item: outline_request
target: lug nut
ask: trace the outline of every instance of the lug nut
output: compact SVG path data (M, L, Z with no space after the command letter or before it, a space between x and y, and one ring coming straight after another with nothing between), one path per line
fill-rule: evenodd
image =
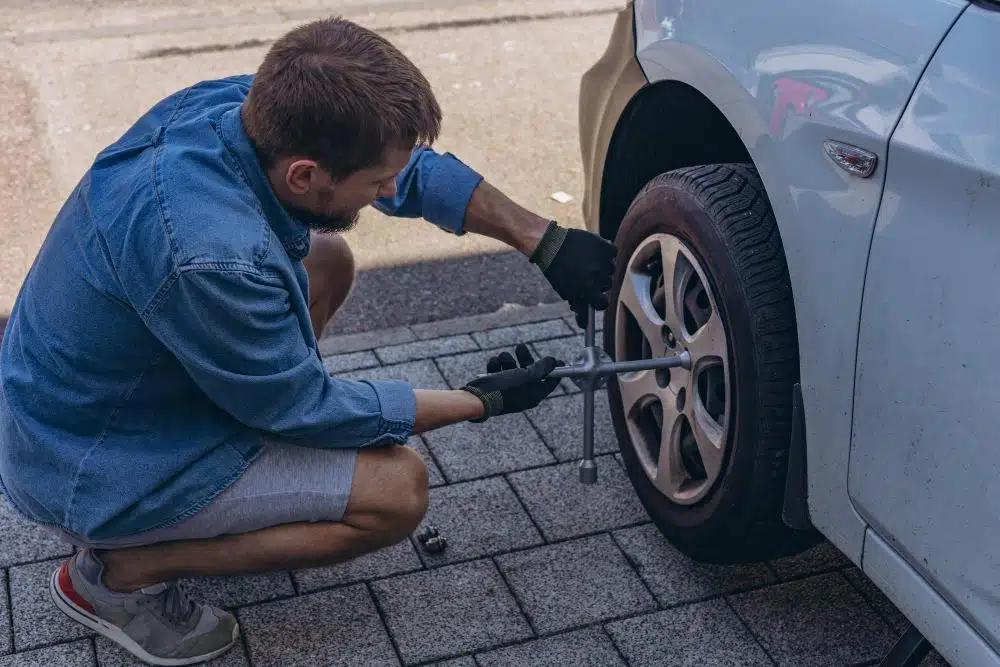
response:
M440 536L433 536L424 543L424 549L430 553L439 553L444 551L447 547L447 542L445 538Z
M672 330L668 327L664 326L661 333L663 341L668 348L674 348L676 344L676 338Z
M431 539L439 536L439 531L434 525L426 525L420 532L417 537L421 544L425 544Z

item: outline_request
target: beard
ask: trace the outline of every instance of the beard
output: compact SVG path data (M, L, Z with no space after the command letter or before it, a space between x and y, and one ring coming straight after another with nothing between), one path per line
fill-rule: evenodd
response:
M336 215L325 215L303 208L284 206L290 215L303 223L311 230L321 233L339 233L349 231L355 227L359 219L360 211L356 210L347 213Z

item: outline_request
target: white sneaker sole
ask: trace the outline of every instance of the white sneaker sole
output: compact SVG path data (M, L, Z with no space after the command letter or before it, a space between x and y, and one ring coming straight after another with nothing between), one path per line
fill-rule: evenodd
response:
M78 606L66 597L59 588L57 584L59 569L58 567L50 579L50 594L56 606L66 615L119 645L144 662L154 665L166 667L178 667L203 663L220 656L230 650L239 638L239 625L234 626L231 643L211 653L191 658L162 658L151 655L119 628L91 614Z

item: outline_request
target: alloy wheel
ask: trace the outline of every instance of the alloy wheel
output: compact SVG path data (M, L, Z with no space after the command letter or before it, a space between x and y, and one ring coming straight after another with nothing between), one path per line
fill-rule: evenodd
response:
M728 425L731 400L728 340L717 302L705 273L692 251L677 236L656 233L643 241L630 258L616 305L615 359L622 360L657 358L687 350L692 358L691 369L677 368L660 371L645 371L619 375L618 382L628 431L645 472L656 488L676 504L691 505L705 497L722 472L728 441Z

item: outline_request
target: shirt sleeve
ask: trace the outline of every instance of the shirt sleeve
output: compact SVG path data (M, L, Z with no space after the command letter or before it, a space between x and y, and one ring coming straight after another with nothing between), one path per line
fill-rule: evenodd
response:
M450 153L441 154L426 146L418 146L413 152L408 163L396 178L397 191L394 197L378 198L372 205L384 214L395 217L422 218L449 232L459 235L465 234L464 225L465 213L474 190L482 180L482 176Z
M235 418L250 427L305 446L321 448L351 448L405 443L412 431L416 412L415 394L410 384L399 381L358 381L334 378L326 370L312 342L303 332L309 321L301 322L291 308L289 292L280 277L267 275L250 266L241 268L184 269L148 309L145 317L153 332L174 355L209 398Z

